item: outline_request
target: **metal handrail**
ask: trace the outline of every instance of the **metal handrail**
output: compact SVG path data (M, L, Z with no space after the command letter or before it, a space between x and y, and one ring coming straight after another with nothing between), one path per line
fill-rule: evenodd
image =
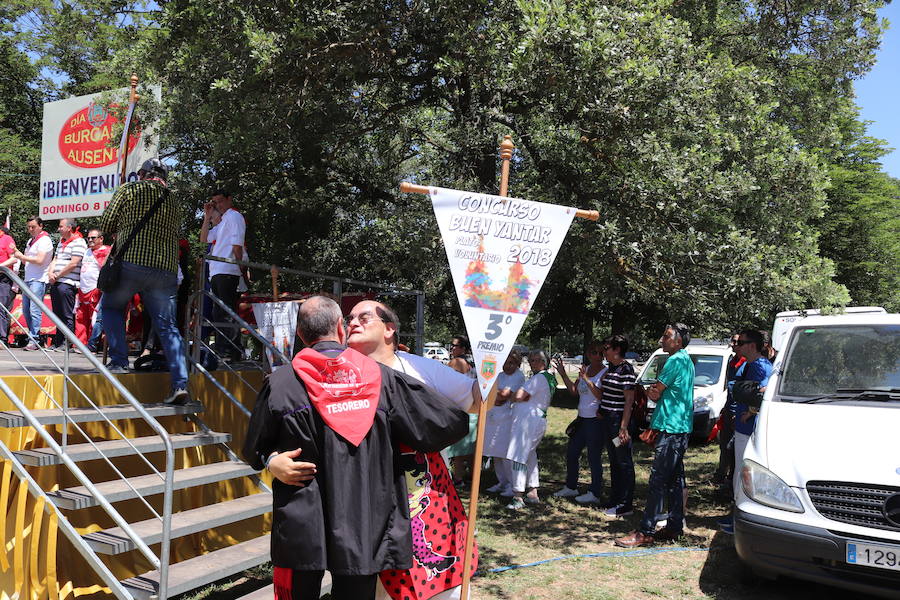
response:
M39 298L10 268L0 266L0 272L10 278L31 301L36 303L54 324L57 330L83 354L97 371L107 379L119 394L162 439L165 450L165 469L162 524L162 537L158 558L97 489L90 480L72 460L67 456L25 405L15 395L5 382L0 378L0 388L17 407L29 423L68 468L129 538L152 565L158 568L160 576L158 597L163 600L167 598L173 492L174 484L174 449L170 436L160 423L145 410L142 405L107 369L54 313L46 309L43 298Z
M62 442L60 446L63 452L67 451L66 436L68 426L74 427L100 455L107 464L126 484L158 520L162 518L145 497L139 495L134 487L128 482L126 477L104 453L98 448L96 444L82 427L76 421L68 422L65 418L68 407L65 403L61 406L47 389L14 354L9 352L13 359L35 384L50 400L56 408L62 408L64 416ZM150 469L164 480L164 476L160 473L148 458L138 451L131 441L112 420L108 418L83 390L80 386L75 383L67 373L63 377L75 388L100 415L109 427L136 453ZM6 347L1 340L0 345Z
M96 555L84 541L82 537L25 468L21 465L12 451L0 439L0 457L9 462L15 475L26 485L29 492L34 496L45 500L45 510L57 513L58 526L66 537L98 574L104 583L119 600L133 600L131 594L127 592L118 579Z
M421 354L424 347L424 291L416 289L410 290L404 290L391 285L387 285L349 278L310 272L305 270L258 262L238 260L210 255L204 255L200 260L198 272L198 277L203 275L205 262L212 261L230 264L268 271L273 276L273 292L277 287L274 282L277 274L284 273L297 275L310 278L331 281L333 285L332 292L337 298L341 297L344 284L380 290L382 295L393 296L416 296L416 324L415 331L412 335L416 342L416 347Z
M196 302L197 297L202 295L211 299L223 309L229 317L233 319L237 325L247 330L249 334L271 351L286 364L291 360L286 356L276 347L272 343L259 333L257 329L248 323L232 309L210 291L201 289L193 293L190 300L191 303ZM198 320L202 319L202 315L198 314Z

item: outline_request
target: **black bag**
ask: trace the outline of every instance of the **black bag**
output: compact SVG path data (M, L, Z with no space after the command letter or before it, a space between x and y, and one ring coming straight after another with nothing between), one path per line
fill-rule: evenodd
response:
M566 428L565 432L568 437L573 437L577 431L579 427L580 423L580 417L576 417Z
M170 190L164 189L163 193L137 223L133 229L129 238L120 245L116 243L114 250L101 268L98 277L97 286L103 293L107 293L117 288L121 279L123 258L125 253L130 246L136 235L146 224L159 208L168 196Z
M738 380L733 383L732 396L737 403L745 404L751 408L759 408L762 403L763 394L759 390L759 382L748 380Z

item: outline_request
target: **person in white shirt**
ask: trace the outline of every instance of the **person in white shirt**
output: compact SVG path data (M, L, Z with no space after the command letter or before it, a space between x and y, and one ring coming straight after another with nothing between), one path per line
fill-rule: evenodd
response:
M75 307L80 281L81 264L88 247L77 227L76 219L69 218L59 220L58 231L61 237L49 269L48 277L50 285L50 294L53 311L71 332L75 333ZM63 333L57 330L53 340L53 350L62 350L67 347L68 342Z
M546 430L546 416L556 385L556 378L547 371L549 360L544 350L536 350L529 354L528 361L533 374L524 387L518 391L512 400L512 428L509 447L506 456L512 463L512 483L514 495L507 509L516 510L524 507L525 503L538 504L539 470L536 449Z
M554 494L555 497L572 497L578 502L584 504L598 504L602 502L603 474L602 456L605 445L604 433L605 429L599 409L601 397L601 381L607 370L603 362L606 345L598 340L592 340L587 349L588 365L582 365L575 383L568 376L562 359L557 359L555 365L570 395L579 397L577 418L565 430L569 436L567 447L567 473L565 486ZM582 451L586 449L591 475L591 483L587 492L580 496L578 492L579 467Z
M80 284L75 318L76 330L76 335L83 344L88 345L96 320L99 315L99 305L102 294L97 285L100 270L104 264L110 253L111 247L104 244L104 234L97 229L91 229L88 233L87 239L88 249L82 262L80 276Z
M16 251L14 256L25 264L24 280L28 288L42 301L49 281L48 271L53 258L53 244L49 235L44 231L42 218L33 215L27 222L27 228L31 237L26 245L25 252ZM40 306L33 302L23 293L22 310L30 336L30 341L24 350L38 350L38 341L43 314Z
M509 446L512 426L512 401L519 389L525 386L526 379L520 368L522 357L518 350L513 349L508 356L497 379L497 392L494 406L487 412L485 427L484 456L491 457L498 483L485 490L490 493L498 493L507 497L513 496L512 483L512 463L506 458Z
M400 453L401 465L407 474L409 508L413 526L413 568L408 571L390 571L383 573L376 598L382 600L410 597L427 597L433 600L452 600L460 597L464 533L467 522L465 511L452 482L444 460L438 452L424 454L403 448ZM419 380L435 390L450 403L462 410L478 410L474 400L481 400L477 382L438 361L398 350L399 320L395 312L382 302L364 301L355 305L346 318L348 346L385 365Z
M232 193L227 190L222 189L215 191L210 201L204 205L204 216L199 240L203 243L211 243L210 256L240 261L245 260L245 245L246 225L243 215L233 208ZM236 312L239 297L238 290L242 274L240 266L233 264L213 260L208 261L210 288L213 294L229 307ZM215 344L216 353L221 357L239 360L243 358L240 341L240 330L227 314L217 303L213 303L211 322L216 323Z

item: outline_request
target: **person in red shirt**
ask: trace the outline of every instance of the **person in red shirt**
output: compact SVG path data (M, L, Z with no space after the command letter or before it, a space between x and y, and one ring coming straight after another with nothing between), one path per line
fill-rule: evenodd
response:
M8 339L10 320L10 314L15 296L12 280L4 274L0 273L0 309L0 341L7 343ZM0 235L0 265L11 268L18 262L14 255L16 250L15 242L9 234L9 229L5 227L0 227L1 234Z
M82 343L87 344L92 331L94 316L97 312L102 293L96 285L100 270L109 255L110 246L104 244L104 234L97 229L91 229L86 239L88 245L88 249L82 262L80 277L80 287L77 298L78 302L75 318L75 334Z

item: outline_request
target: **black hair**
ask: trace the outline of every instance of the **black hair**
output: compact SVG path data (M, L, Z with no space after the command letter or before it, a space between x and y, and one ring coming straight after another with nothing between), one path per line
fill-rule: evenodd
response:
M458 342L464 349L465 353L471 353L471 348L469 340L466 336L462 335L454 335L452 339L458 340Z
M31 221L35 221L39 226L43 227L43 221L39 216L35 215L29 217L26 221L26 223Z
M690 336L690 328L684 323L677 322L666 326L666 329L672 329L681 340L682 342L682 348L686 347L689 345L691 337Z
M214 189L211 195L213 197L221 195L229 198L233 197L233 193L229 187L221 186Z
M754 329L745 329L740 332L740 336L751 342L755 345L757 352L763 352L766 337L762 331Z
M624 357L629 348L629 343L627 338L621 334L615 334L606 339L606 343L613 349L617 350L620 355Z
M379 303L375 308L375 312L381 320L387 324L391 324L394 326L395 330L392 340L395 347L399 346L399 337L400 327L399 318L395 311L387 305L383 303Z

